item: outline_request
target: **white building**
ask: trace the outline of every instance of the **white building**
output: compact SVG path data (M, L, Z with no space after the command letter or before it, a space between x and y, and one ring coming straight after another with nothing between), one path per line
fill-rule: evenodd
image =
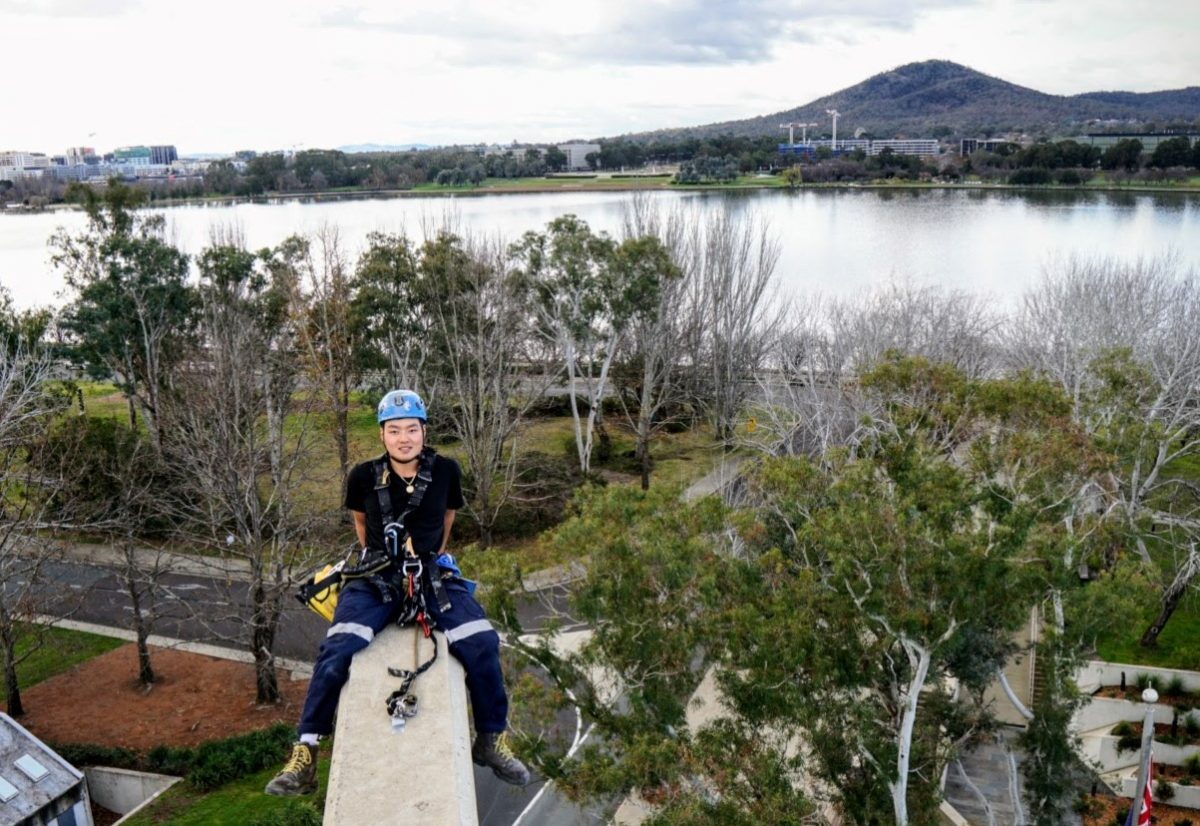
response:
M93 822L87 788L83 774L60 757L46 745L6 714L0 712L0 822L8 824L38 824L42 826L90 826Z
M43 153L11 151L0 151L0 180L13 180L24 177L37 177L52 165L49 157Z
M571 170L581 170L590 168L585 157L589 154L600 152L601 146L595 143L569 143L558 145L558 149L567 156L566 169Z

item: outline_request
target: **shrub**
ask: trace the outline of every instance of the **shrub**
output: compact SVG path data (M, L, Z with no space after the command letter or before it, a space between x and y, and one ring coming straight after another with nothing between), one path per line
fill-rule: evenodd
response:
M1140 750L1141 746L1141 737L1134 735L1121 736L1116 745L1118 753L1123 753L1129 751L1135 752Z
M1185 715L1182 719L1183 726L1188 735L1193 737L1200 736L1200 717L1194 711Z
M1200 777L1200 753L1192 755L1185 759L1183 766L1190 776Z
M1110 733L1115 736L1122 737L1134 735L1134 729L1132 724L1127 721L1118 722L1112 729Z
M207 743L193 749L159 745L143 754L131 749L83 744L54 744L53 749L74 766L103 766L184 776L198 789L209 790L274 764L282 759L294 738L294 728L285 724L277 724L271 728Z
M1182 675L1174 675L1164 684L1163 692L1166 696L1177 697L1183 696L1187 693Z
M249 826L321 826L322 816L311 803L292 800L287 803L286 807L257 817L249 823Z
M1172 783L1160 780L1154 783L1154 797L1161 801L1169 801L1175 797L1175 789Z
M1129 813L1129 807L1120 808L1119 807L1114 817L1114 823L1118 826L1123 826Z
M1160 677L1151 675L1144 673L1138 673L1135 678L1135 684L1139 690L1144 690L1148 688L1153 688L1162 694L1162 681Z
M1192 820L1188 818L1182 818L1175 821L1175 826L1195 826Z
M1028 168L1015 170L1009 177L1008 182L1013 185L1042 185L1052 183L1052 178L1051 174L1048 170L1039 168Z
M1079 185L1083 183L1083 179L1077 171L1073 169L1065 169L1058 174L1057 183L1064 185Z
M232 780L260 770L277 762L294 739L293 728L284 724L279 724L268 729L205 744L196 749L193 766L187 776L188 781L198 788L204 790L212 789Z

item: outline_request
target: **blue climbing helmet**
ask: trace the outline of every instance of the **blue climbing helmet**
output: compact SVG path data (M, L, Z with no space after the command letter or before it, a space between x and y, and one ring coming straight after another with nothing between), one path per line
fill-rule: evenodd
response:
M411 390L402 389L391 391L385 394L377 406L377 420L380 425L389 420L407 418L414 418L423 422L427 421L426 407L420 396Z

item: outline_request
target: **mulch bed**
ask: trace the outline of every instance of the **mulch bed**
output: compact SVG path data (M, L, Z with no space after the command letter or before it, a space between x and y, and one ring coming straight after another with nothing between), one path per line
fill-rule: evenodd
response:
M158 745L189 746L265 728L277 722L296 724L309 681L290 679L289 671L277 671L282 700L278 705L256 705L254 666L171 649L151 648L151 665L160 679L147 690L138 685L136 647L131 643L94 658L21 692L27 713L19 721L44 741L55 743L86 743L146 750Z

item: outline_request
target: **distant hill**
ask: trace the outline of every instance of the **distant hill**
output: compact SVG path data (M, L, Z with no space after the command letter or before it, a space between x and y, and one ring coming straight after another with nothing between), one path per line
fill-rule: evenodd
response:
M337 150L348 154L371 153L391 153L396 152L419 151L434 148L430 145L423 144L383 145L371 143L365 144L338 146Z
M1200 123L1200 87L1148 93L1106 91L1067 96L1051 95L1013 84L949 61L933 60L905 65L799 107L759 117L698 126L666 129L623 136L635 140L702 138L725 134L748 136L776 135L786 137L778 125L789 122L817 122L821 126L808 134L828 134L831 124L827 109L839 110L838 136L851 137L860 127L876 137L928 137L1016 132L1050 136L1067 135L1106 128L1136 130L1147 124Z

